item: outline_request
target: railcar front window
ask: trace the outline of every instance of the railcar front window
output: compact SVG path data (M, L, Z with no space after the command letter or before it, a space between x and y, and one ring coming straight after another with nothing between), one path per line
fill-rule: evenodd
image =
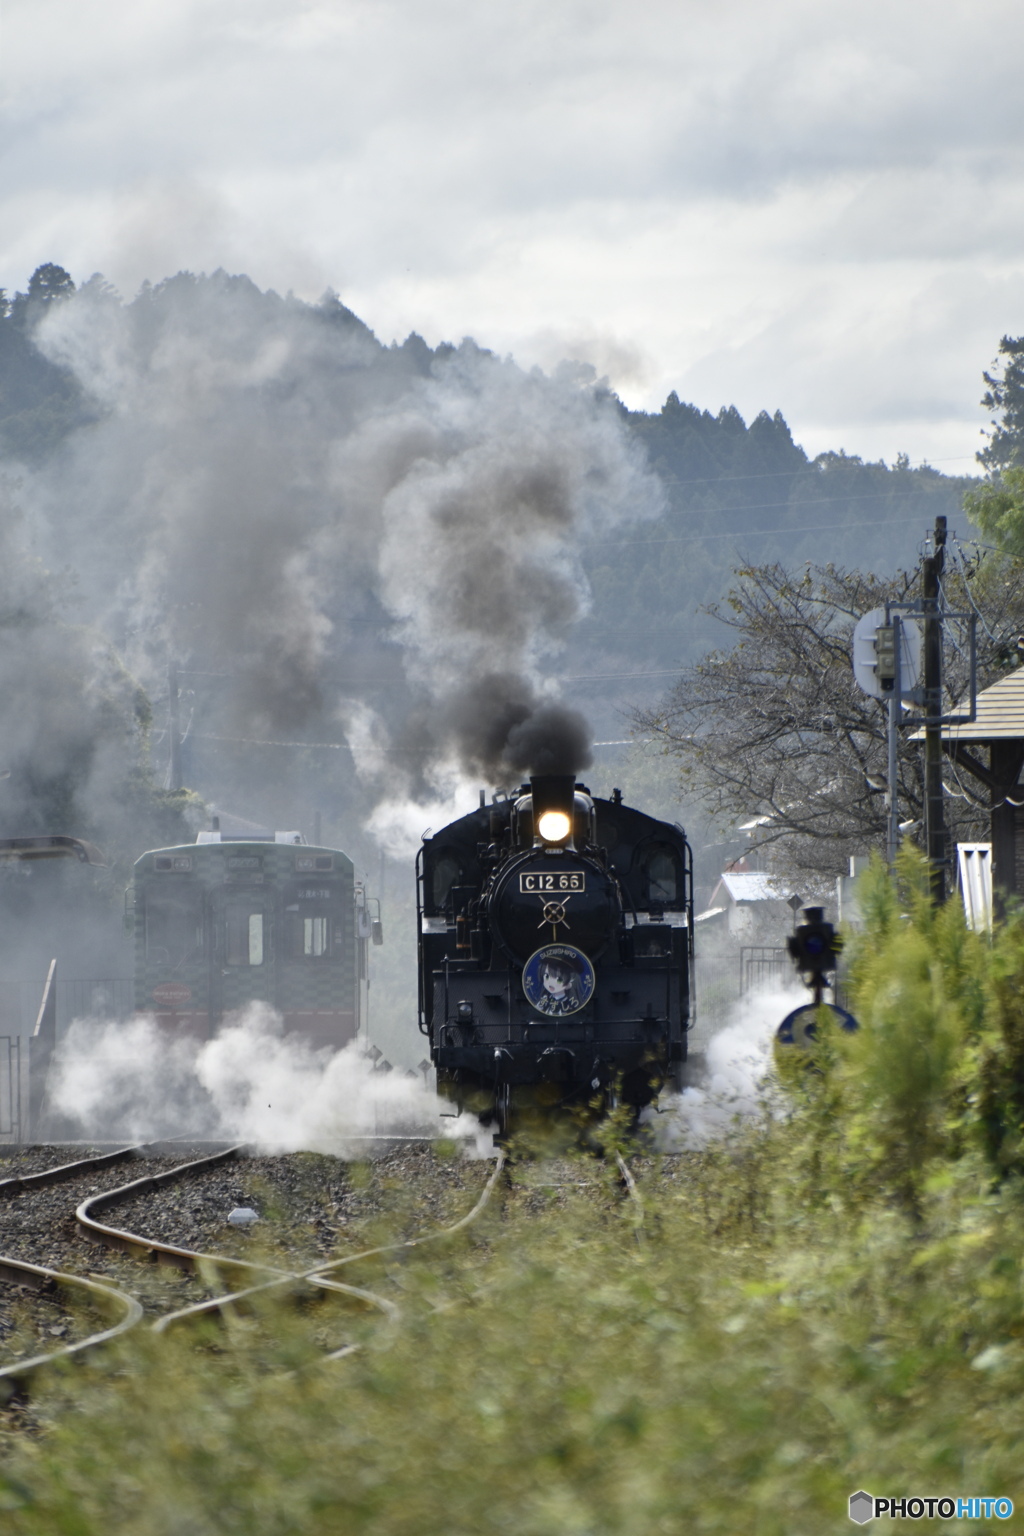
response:
M258 966L264 964L264 916L262 910L255 910L247 903L229 906L226 913L225 963L230 966Z
M147 959L152 963L173 970L203 958L203 927L201 897L197 894L162 892L149 894L145 908L145 934Z
M328 920L326 916L315 916L303 918L304 932L303 954L308 957L321 957L327 953L328 941Z
M331 949L331 918L328 912L301 912L297 906L285 909L285 949L288 959L317 959L329 957ZM340 924L337 941L340 945Z

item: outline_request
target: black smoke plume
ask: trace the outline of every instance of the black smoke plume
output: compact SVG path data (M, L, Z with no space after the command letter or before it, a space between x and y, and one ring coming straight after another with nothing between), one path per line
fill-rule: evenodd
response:
M532 773L578 773L591 765L591 730L585 715L561 702L539 697L526 678L507 671L468 679L464 687L435 708L419 708L402 734L402 747L427 762L440 760L453 751L465 773L501 787Z
M527 372L476 347L383 346L332 294L315 306L261 292L247 278L181 274L125 304L100 280L49 306L34 332L36 346L74 377L93 414L45 463L23 467L22 497L37 552L75 573L83 620L108 638L152 698L166 697L168 661L194 679L195 741L223 737L286 751L298 739L330 741L342 720L368 790L379 797L430 796L452 770L498 782L533 771L578 771L589 762L589 732L580 712L559 702L552 670L568 632L591 601L580 559L581 543L659 510L661 492L621 422L617 402L578 374ZM268 757L241 766L275 790Z

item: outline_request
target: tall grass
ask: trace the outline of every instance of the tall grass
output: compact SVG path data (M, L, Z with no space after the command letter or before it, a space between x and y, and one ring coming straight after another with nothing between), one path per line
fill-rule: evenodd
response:
M295 1536L426 1536L486 1532L523 1536L630 1536L685 1532L801 1536L848 1529L847 1494L862 1486L877 1494L1000 1494L1024 1500L1018 1447L1024 1423L1024 1148L1022 1098L1024 927L1009 922L993 940L966 932L954 907L932 911L917 863L905 861L898 890L879 869L871 876L867 928L851 958L859 1036L823 1035L813 1063L785 1073L790 1087L757 1122L720 1145L685 1158L638 1163L646 1240L636 1242L635 1209L621 1197L612 1160L583 1156L545 1176L535 1162L516 1165L510 1190L480 1225L432 1253L411 1250L404 1264L352 1277L401 1299L404 1319L392 1334L352 1317L365 1351L329 1366L316 1358L317 1316L274 1311L211 1334L133 1339L95 1365L51 1382L39 1404L47 1429L32 1442L10 1436L0 1478L2 1520L14 1536Z

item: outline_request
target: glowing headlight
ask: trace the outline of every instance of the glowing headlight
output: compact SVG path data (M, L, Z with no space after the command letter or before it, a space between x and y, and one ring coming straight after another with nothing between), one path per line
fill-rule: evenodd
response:
M569 817L566 813L556 810L550 810L543 813L538 820L537 829L540 836L545 842L555 843L563 841L568 835L571 829L571 822Z

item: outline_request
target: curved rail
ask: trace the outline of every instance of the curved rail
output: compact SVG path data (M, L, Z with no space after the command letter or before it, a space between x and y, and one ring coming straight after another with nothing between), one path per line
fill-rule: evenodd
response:
M245 1150L242 1143L230 1148L89 1197L79 1205L75 1213L77 1222L90 1240L121 1251L134 1258L169 1265L195 1274L201 1266L210 1266L228 1272L252 1272L277 1276L284 1280L293 1278L290 1273L272 1266L224 1255L209 1254L155 1241L139 1234L105 1224L97 1219L95 1213L125 1202L142 1193L161 1188L184 1177L191 1177L238 1157Z
M396 1326L402 1312L392 1300L335 1278L336 1270L384 1254L408 1250L455 1235L476 1220L488 1203L507 1159L504 1150L473 1208L455 1223L421 1236L379 1246L297 1272L229 1256L205 1253L158 1242L100 1221L96 1214L140 1194L217 1166L238 1156L244 1148L240 1145L88 1197L77 1208L76 1217L85 1237L141 1260L168 1264L192 1273L211 1266L229 1276L264 1276L259 1282L166 1314L151 1326L159 1334L176 1322L225 1311L252 1297L282 1288L313 1289L345 1295L383 1313L389 1326ZM134 1296L103 1283L0 1255L0 1279L42 1292L66 1288L87 1292L93 1303L122 1313L115 1324L80 1341L0 1369L0 1377L22 1386L41 1368L106 1343L143 1321L143 1308ZM145 1143L0 1182L0 1200L122 1163L145 1153ZM327 1360L340 1359L363 1347L352 1343L323 1357Z
M127 1161L143 1152L146 1144L139 1144L55 1167L32 1174L16 1176L0 1182L0 1199L15 1197L29 1190L43 1187L72 1179L85 1172L96 1171Z
M143 1309L135 1296L97 1281L0 1255L0 1280L40 1292L64 1289L85 1291L93 1305L99 1302L102 1308L121 1312L120 1320L112 1326L69 1345L0 1368L0 1381L7 1380L24 1389L31 1377L45 1367L103 1344L134 1327L143 1318ZM68 1181L86 1173L100 1171L131 1159L144 1150L144 1146L128 1146L111 1152L0 1181L0 1199L10 1199L30 1191Z
M194 1319L222 1311L235 1304L286 1285L303 1282L326 1289L340 1290L362 1298L386 1313L392 1322L397 1322L401 1312L393 1303L373 1293L346 1286L330 1278L335 1271L366 1259L392 1252L403 1251L451 1236L471 1224L483 1211L489 1201L506 1161L506 1155L503 1149L499 1154L495 1168L471 1211L453 1224L422 1236L379 1246L318 1265L301 1273L268 1281L224 1296L211 1298L166 1315L153 1325L156 1332L163 1332L176 1322ZM340 1358L361 1346L350 1345L325 1357L329 1359Z
M38 1291L61 1289L76 1289L86 1291L95 1305L98 1300L106 1308L120 1310L123 1315L114 1325L58 1350L41 1354L0 1369L0 1380L10 1380L22 1386L42 1368L108 1342L136 1325L143 1318L143 1307L133 1295L90 1279L7 1258L0 1258L0 1278L21 1286L29 1286Z

